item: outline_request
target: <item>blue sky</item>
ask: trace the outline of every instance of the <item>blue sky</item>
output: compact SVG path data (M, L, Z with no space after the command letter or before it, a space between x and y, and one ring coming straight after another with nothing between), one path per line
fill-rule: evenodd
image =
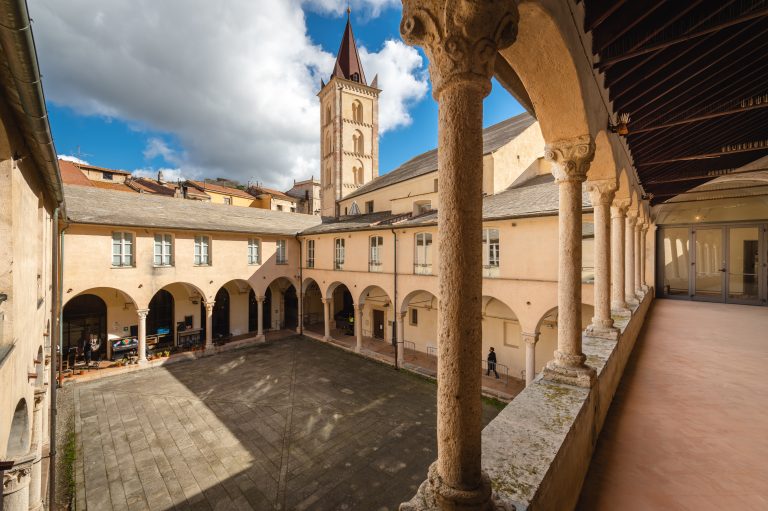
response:
M40 34L41 26L62 27L62 21L72 23L72 32L84 33L67 14L47 5L46 10L40 14L42 21L34 27L42 64L51 124L58 153L80 157L95 165L130 170L188 167L208 177L225 176L245 180L244 175L253 174L262 181L282 183L279 178L290 170L281 166L292 166L293 177L311 170L317 177L316 162L303 158L303 167L296 167L295 162L270 161L263 169L242 169L242 163L229 163L219 156L210 159L221 163L212 169L205 161L205 152L194 141L205 137L205 133L196 137L182 129L175 130L172 122L165 123L162 114L153 116L150 107L145 108L140 99L131 103L114 99L121 82L111 85L109 92L92 86L94 78L79 84L77 75L68 75L69 69L82 65L80 61L68 66L50 64L54 72L47 74L46 63L59 63L63 58L55 53L62 44L66 44L66 29L60 34ZM437 105L428 92L415 100L406 98L402 101L412 122L405 126L401 124L383 134L380 139L380 172L387 172L413 156L436 146L437 126ZM351 13L357 43L369 52L380 52L386 41L399 38L400 8L389 7L374 17L363 9ZM305 8L306 34L310 46L317 45L335 58L347 14L331 14ZM492 92L485 102L485 126L493 124L523 111L519 105L495 80ZM310 155L314 150L305 146L319 130L314 114L308 114L306 133L294 143ZM318 77L330 74L330 69L320 69L328 64L328 55L322 55L306 66L317 66ZM269 123L255 111L248 120L248 112L242 112L245 123L262 124ZM105 65L121 66L120 53L116 52L117 57L104 58ZM86 54L84 62L94 62L94 74L98 74L99 54L90 60ZM164 151L148 151L149 142L159 142ZM179 122L199 122L181 112ZM412 72L424 76L426 59L419 49L425 66ZM208 119L218 114L215 109L197 118ZM87 9L89 0L78 0L77 4ZM100 22L109 21L111 12L107 8L106 15ZM289 152L293 141L287 137L285 144ZM237 143L234 139L228 152L236 151ZM366 68L367 79L372 80L374 74ZM228 130L227 118L220 122ZM64 84L48 82L58 78ZM99 47L87 46L97 53ZM108 49L109 43L106 39L102 44ZM111 69L105 68L102 74L108 74ZM186 108L195 109L196 102ZM172 53L166 58L176 60Z

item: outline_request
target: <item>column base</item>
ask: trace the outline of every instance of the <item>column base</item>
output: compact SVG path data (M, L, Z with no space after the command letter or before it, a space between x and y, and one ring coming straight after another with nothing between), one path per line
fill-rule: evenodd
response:
M137 362L138 365L140 366L144 366L148 365L149 362L148 359L139 359Z
M324 336L323 339L323 341L327 342L331 342L332 341L332 337L328 336Z
M648 285L645 284L641 286L641 288L644 294L648 292L650 288Z
M557 364L555 360L549 361L543 370L543 379L554 382L585 388L591 388L596 381L596 369L585 365L568 367Z
M257 334L256 338L255 336L255 341L258 342L265 342L266 340L265 336L262 332L262 334Z
M611 340L617 340L619 335L619 329L613 326L607 327L590 324L585 331L585 335L592 337Z
M514 511L515 508L499 504L493 499L490 478L483 472L481 487L475 490L458 490L447 485L438 474L436 461L430 467L428 473L428 479L421 484L416 494L410 501L400 504L399 511Z
M616 317L627 318L631 316L631 311L626 303L621 306L612 307L611 314Z

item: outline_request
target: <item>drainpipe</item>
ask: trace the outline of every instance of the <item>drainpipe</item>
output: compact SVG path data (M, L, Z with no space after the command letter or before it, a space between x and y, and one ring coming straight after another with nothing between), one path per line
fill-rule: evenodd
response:
M63 229L59 232L59 220L60 208L58 205L54 211L52 225L52 259L51 319L49 332L50 346L50 375L49 379L50 391L49 436L49 483L48 494L49 504L48 509L55 509L57 444L56 439L57 430L56 426L57 414L57 390L59 383L57 379L57 366L60 362L61 324L60 319L62 290L61 281L61 267L60 263L63 234Z
M397 235L395 229L390 229L394 237L393 247L394 253L394 265L393 276L394 282L393 305L393 309L395 312L395 326L393 334L393 338L395 339L395 369L399 371L398 355L397 357L398 349L397 344L405 341L397 338L397 323L400 312L398 307L397 294L397 281L398 283L397 275Z
M298 292L300 317L298 318L299 324L299 334L303 336L303 324L304 308L303 285L303 263L302 246L301 241L299 237L299 233L295 233L295 237L299 245L299 288Z

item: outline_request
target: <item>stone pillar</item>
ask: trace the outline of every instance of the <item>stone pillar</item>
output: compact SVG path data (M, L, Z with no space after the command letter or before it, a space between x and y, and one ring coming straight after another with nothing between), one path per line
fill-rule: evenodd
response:
M522 335L523 340L526 346L526 365L525 374L526 386L531 384L535 377L535 347L538 342L540 333L539 332L531 333L527 333L523 332Z
M206 326L205 347L206 352L214 348L213 341L213 334L212 330L213 318L213 310L215 302L213 301L207 301L205 304L206 315L205 322Z
M47 386L44 385L35 389L33 403L33 417L31 445L31 453L35 456L31 466L29 490L29 511L37 511L43 508L42 491L42 446L44 433L43 428L44 403L47 392Z
M626 214L630 203L630 199L616 199L611 208L612 229L611 232L612 250L611 267L612 271L611 280L611 306L614 313L622 315L629 314L629 308L626 301L625 290L625 242Z
M355 351L360 354L363 344L362 325L363 307L362 303L361 305L355 304L354 307L354 328L356 339L356 344Z
M29 490L32 474L33 456L26 456L22 459L14 460L15 464L9 469L3 472L2 501L2 511L28 511L30 508L30 497Z
M641 238L643 223L642 219L638 218L638 221L635 226L634 242L635 258L634 264L635 268L635 276L634 280L635 286L634 292L636 297L640 300L644 294L641 288L642 275L641 274L642 261L643 255L641 251Z
M633 214L629 213L626 219L625 246L625 299L629 306L638 304L635 294L635 273L634 268L635 256L634 252L635 240L635 226L638 218Z
M397 359L398 367L402 367L405 361L404 354L405 347L404 346L405 341L404 336L404 325L407 313L408 312L402 311L396 314L397 328L397 348L396 355Z
M330 326L330 307L331 299L326 298L322 298L323 307L324 311L324 341L331 341Z
M546 146L544 155L552 164L552 171L559 186L559 243L558 266L558 346L553 360L548 363L544 370L544 377L548 380L585 387L590 387L594 381L597 372L585 364L586 357L582 352L581 298L582 228L582 184L585 180L589 165L594 155L595 145L590 136L583 136L573 139L560 141Z
M263 309L265 298L265 296L256 296L257 306L257 340L261 341L265 340L263 320Z
M618 329L613 326L613 320L611 314L611 246L610 233L611 229L610 208L616 189L616 180L591 181L587 184L590 195L594 213L594 226L595 234L594 238L595 262L594 302L595 315L586 332L590 336L613 339L618 338Z
M141 365L147 362L146 335L146 320L149 310L150 309L138 309L137 312L139 318L138 329L138 361Z
M641 230L640 244L641 262L641 279L640 286L643 293L648 293L649 287L646 282L647 272L646 267L647 269L648 256L646 249L647 235L650 224L647 222L645 222Z
M438 460L429 469L428 480L420 487L417 495L399 509L484 510L492 507L490 481L481 469L481 444L482 414L480 361L482 357L481 338L482 256L482 139L483 99L490 91L497 51L513 43L517 33L518 12L516 3L485 0L447 2L443 0L404 0L401 34L406 44L422 46L428 58L433 95L438 103L438 157L439 201L444 212L438 225L440 245L438 268L438 297L441 309L438 317L437 432Z

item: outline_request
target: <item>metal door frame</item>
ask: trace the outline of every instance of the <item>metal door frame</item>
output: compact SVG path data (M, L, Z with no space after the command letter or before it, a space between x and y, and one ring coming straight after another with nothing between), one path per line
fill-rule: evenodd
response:
M726 234L727 238L726 243L726 269L730 270L731 265L730 256L730 230L733 228L748 228L753 227L758 229L758 259L757 268L758 290L758 297L753 300L745 299L729 298L729 290L730 280L727 276L729 271L726 272L725 303L752 305L760 305L766 303L765 296L765 285L766 277L765 260L766 245L765 233L766 225L759 223L752 224L732 225L725 226Z

